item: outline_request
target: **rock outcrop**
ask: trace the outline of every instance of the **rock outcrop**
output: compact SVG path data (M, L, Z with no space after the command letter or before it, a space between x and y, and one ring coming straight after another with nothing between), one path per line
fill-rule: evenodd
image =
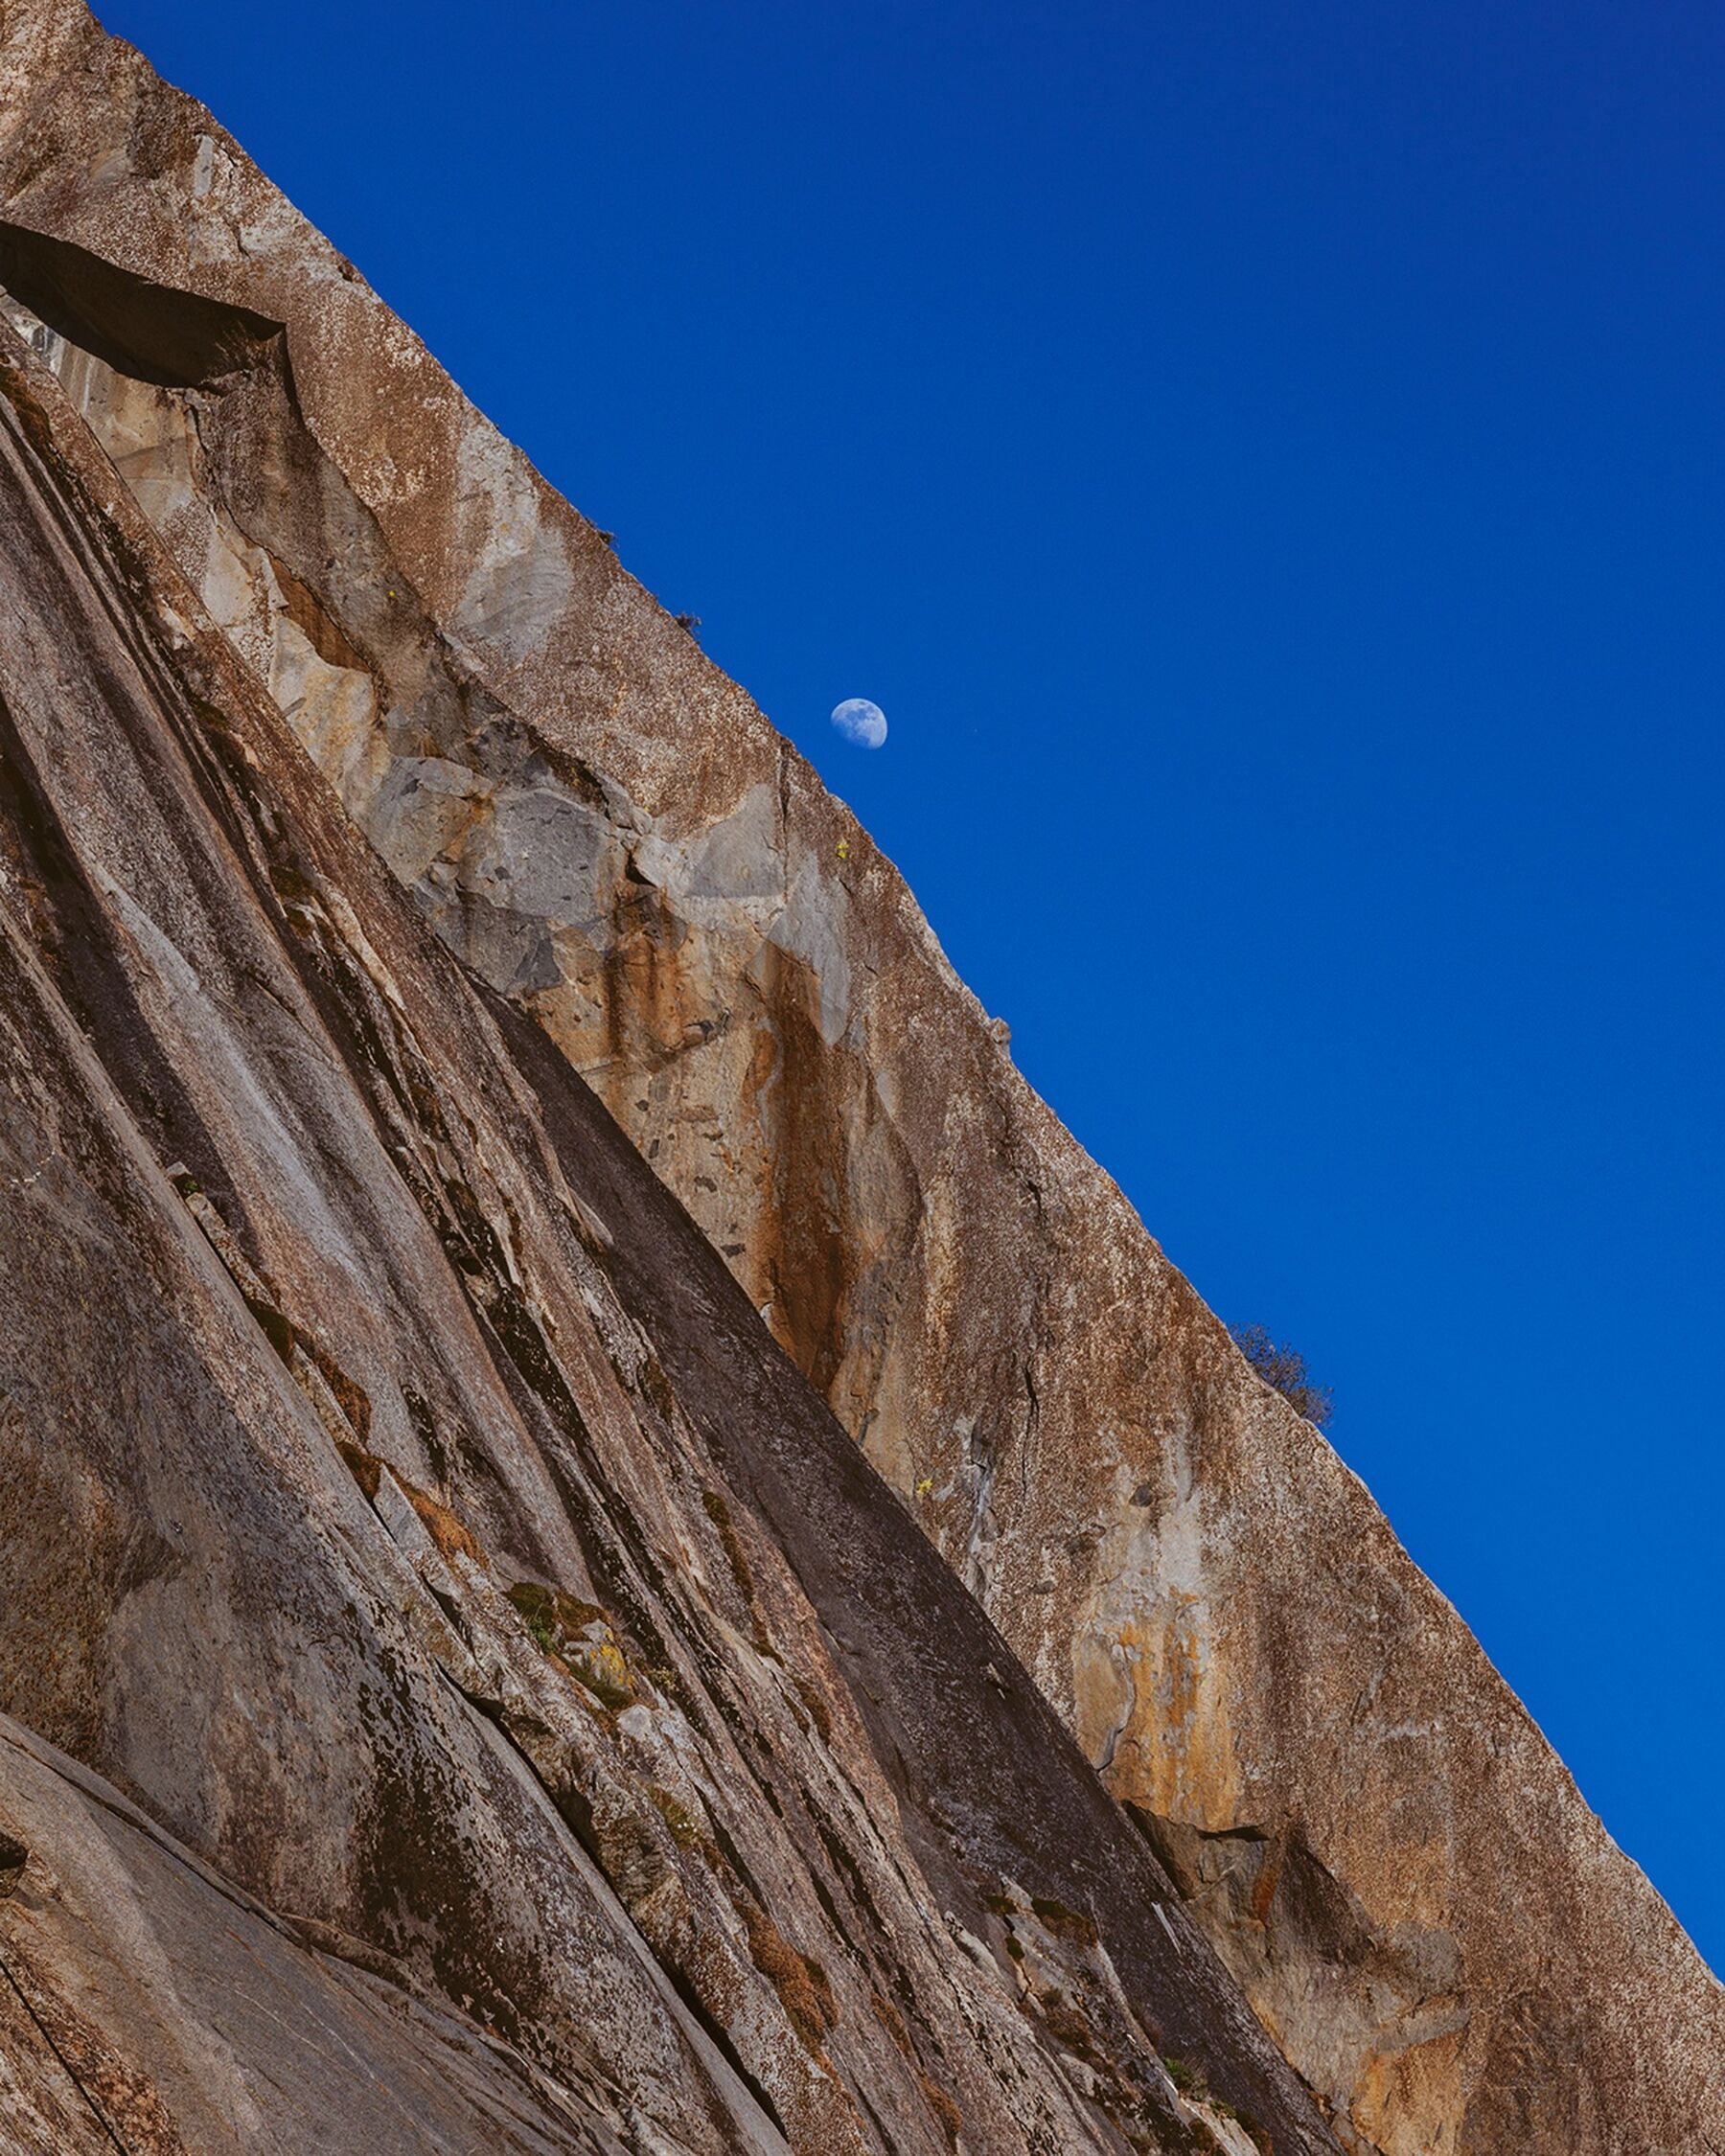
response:
M610 2087L670 2089L652 2129L699 2147L746 2129L913 2146L955 2100L970 2147L1082 2146L1130 2099L1153 2135L1186 2130L1120 2013L1189 2051L1281 2151L1323 2131L1239 2018L1199 1927L1350 2150L1396 2156L1703 2154L1725 2145L1725 1995L1352 1475L1251 1370L1109 1181L1024 1084L889 865L809 769L210 119L68 0L0 0L0 287L36 359L13 462L75 460L134 564L90 588L91 510L60 516L87 583L56 627L11 627L9 709L46 696L81 609L149 616L148 679L184 677L169 726L208 797L196 839L144 814L165 749L121 752L42 706L23 746L8 918L58 1054L98 1059L81 1116L192 1184L167 1228L135 1192L101 1200L150 1234L115 1277L32 1278L45 1334L58 1297L80 1296L161 1456L108 1436L88 1467L28 1465L47 1409L9 1411L29 1568L77 1521L92 1570L17 1581L12 1712L129 1793L244 1890L384 1951L604 2116L567 2031L601 2026L623 2047ZM191 1426L224 1416L268 1466L270 1568L319 1582L305 1607L243 1622L248 1550L223 1535L221 1446L194 1504L165 1422L201 1386ZM172 1609L208 1719L158 1727L132 1663ZM1125 1841L967 1600L906 1530L914 1517L1142 1832ZM867 1902L916 1962L859 1994L832 1940ZM276 1356L253 1365L187 1318L215 1263ZM445 1916L458 1848L469 1893L519 1969L456 1967ZM578 1070L731 1268L746 1305L563 1073ZM763 1345L750 1304L905 1503L889 1503ZM338 1732L401 1721L390 1794L360 1790ZM19 1185L41 1167L78 1250L52 1116L37 1108ZM418 939L343 811L489 998ZM188 895L189 862L225 847L264 889ZM816 1752L795 1803L765 1773L760 1745ZM420 1816L438 1822L410 1882L383 1855ZM287 1638L329 1677L280 1705ZM984 1961L1018 1972L1046 2011L995 2002ZM885 1856L852 1838L895 1798L905 1823ZM348 1548L382 1530L402 1601ZM357 1480L309 1469L307 1411ZM292 1791L283 1762L325 1755L338 1787ZM984 1673L958 1709L944 1672L957 1640ZM840 1796L806 1685L848 1744ZM41 584L50 518L6 571ZM91 709L120 662L104 649L87 664ZM179 1359L144 1386L138 1338ZM187 1578L227 1582L197 1624Z

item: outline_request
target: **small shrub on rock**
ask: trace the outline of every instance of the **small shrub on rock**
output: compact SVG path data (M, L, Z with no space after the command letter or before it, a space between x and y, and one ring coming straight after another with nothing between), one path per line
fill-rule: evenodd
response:
M1286 1342L1276 1342L1265 1327L1256 1324L1230 1329L1231 1338L1260 1377L1281 1394L1298 1412L1319 1429L1325 1429L1333 1413L1333 1392L1312 1382L1303 1355Z

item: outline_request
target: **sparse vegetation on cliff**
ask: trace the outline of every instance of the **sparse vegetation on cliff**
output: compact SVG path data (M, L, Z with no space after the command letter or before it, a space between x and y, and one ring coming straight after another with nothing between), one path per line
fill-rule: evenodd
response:
M1287 1342L1276 1342L1265 1327L1256 1324L1230 1328L1230 1336L1261 1378L1278 1391L1300 1414L1321 1430L1326 1427L1333 1414L1333 1391L1313 1383L1303 1356Z

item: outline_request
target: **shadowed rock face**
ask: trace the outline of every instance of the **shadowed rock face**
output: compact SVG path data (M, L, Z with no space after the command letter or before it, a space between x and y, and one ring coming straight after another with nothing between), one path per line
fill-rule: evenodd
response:
M5 0L0 53L0 286L111 464L116 502L184 573L251 686L288 724L443 941L497 997L481 1028L515 1087L535 1072L529 1153L580 1110L544 1041L575 1065L721 1252L751 1303L1001 1630L1110 1788L1133 1809L1179 1892L1350 2148L1392 2156L1708 2149L1725 2145L1725 2004L1661 1901L1611 1844L1530 1721L1322 1439L1261 1387L1109 1182L1028 1090L889 866L799 760L204 114L65 0ZM79 993L111 1014L115 1055L161 1122L154 1151L198 1181L197 1234L258 1274L245 1294L288 1326L286 1369L339 1435L344 1384L361 1388L374 1433L340 1439L392 1464L366 1502L413 1543L413 1485L454 1506L489 1565L610 1610L621 1595L538 1509L575 1502L554 1475L530 1503L494 1450L514 1423L405 1371L397 1307L368 1285L341 1319L346 1351L325 1339L331 1216L370 1269L374 1220L297 1208L303 1162L267 1203L227 1156L287 1158L272 1120L246 1112L273 1042L203 1099L186 1067L221 1046L157 1029L114 958ZM760 1580L747 1535L761 1522L829 1628L827 1553L799 1542L803 1451L834 1487L875 1488L817 1418L789 1456L743 1451L723 1411L749 1328L698 1245L645 1256L624 1235L612 1196L603 1267L726 1487L669 1501L666 1548L702 1544L719 1583ZM889 1648L844 1675L873 1751L902 1781L951 1722L948 1701L902 1728L903 1623L924 1605L949 1612L897 1509L875 1508L888 1545L840 1530L848 1596L884 1598ZM256 1869L315 1869L293 1801L259 1811L242 1792L161 1816L256 1887ZM77 1514L107 1572L73 1584L96 1621L119 1593L165 1595L170 1562L86 1492ZM52 1700L6 1703L80 1756L118 1772L86 1670L68 1647ZM934 1878L954 1833L982 1869L1009 1861L972 1829L962 1777L905 1831ZM1030 1943L1019 1890L985 1886L976 1921L1028 1982L1069 1932ZM633 1165L590 1118L557 1171L579 1196L585 1158L633 1178L629 1218L658 1220ZM58 887L42 867L19 869L20 919L54 925ZM472 1116L473 1068L446 1072L437 1146ZM481 1207L506 1277L520 1247L516 1199ZM59 921L63 967L89 973L107 936ZM541 1343L539 1319L507 1339L512 1407ZM1039 2145L1011 2104L966 2145ZM808 1396L772 1391L761 1433L802 1432ZM629 1640L554 1634L593 1677ZM334 806L283 765L298 828ZM1116 1973L1166 1938L1164 1923L1109 1949ZM677 1311L691 1280L728 1326ZM425 1353L439 1371L452 1353L434 1313ZM457 1262L463 1324L485 1297ZM221 897L206 933L233 968ZM411 1762L392 1818L420 1812ZM362 1027L349 1061L363 1075L378 1051ZM1086 1844L1058 1810L1037 1834ZM94 776L68 824L99 814ZM56 1486L44 1521L77 1508Z

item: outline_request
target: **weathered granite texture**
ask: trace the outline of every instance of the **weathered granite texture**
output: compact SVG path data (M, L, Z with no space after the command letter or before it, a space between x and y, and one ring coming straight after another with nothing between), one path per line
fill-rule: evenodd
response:
M566 2102L508 2046L413 1985L357 1943L269 1911L212 1869L116 1789L19 1725L0 1716L0 1810L28 1844L28 1864L0 1910L0 2145L44 2156L168 2156L236 2145L294 2156L362 2147L375 2156L464 2156L479 2145L500 2156L557 2156L568 2149L614 2152L623 2145Z
M360 836L255 675L215 625L54 376L0 328L0 2147L214 2151L774 2151L1088 2150L1335 2156L1337 2144L1122 1810L993 1627L765 1328L720 1260L540 1030L458 965Z
M1527 1716L1325 1443L1260 1385L1113 1186L1016 1075L1000 1034L953 975L897 875L804 764L470 404L344 261L289 208L217 125L67 0L0 4L0 284L202 601L448 947L558 1043L728 1261L749 1297L1006 1636L1116 1796L1132 1806L1220 1952L1351 2148L1392 2156L1596 2155L1725 2148L1725 1999L1653 1891L1606 1836Z

